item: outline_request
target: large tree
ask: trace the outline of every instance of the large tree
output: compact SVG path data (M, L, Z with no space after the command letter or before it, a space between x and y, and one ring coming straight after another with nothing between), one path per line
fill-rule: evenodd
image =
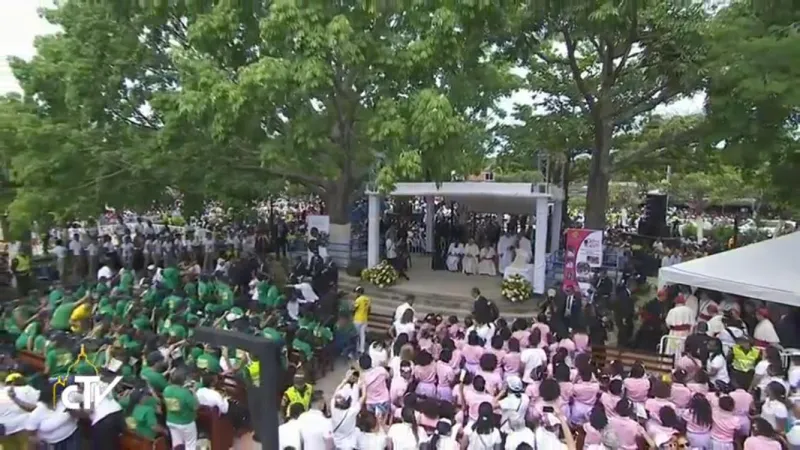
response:
M587 227L604 227L608 197L608 189L612 168L612 151L616 136L638 126L640 118L654 110L657 106L695 91L701 78L701 66L705 58L704 30L706 15L700 4L686 5L674 2L620 2L604 0L597 2L575 2L543 11L525 4L512 14L501 47L520 65L527 68L542 81L537 93L551 99L550 110L559 110L566 101L576 108L590 130L592 138L590 171L587 186L586 223Z
M363 8L360 3L313 1L300 6L296 1L273 1L260 21L243 25L238 12L223 3L188 26L190 51L177 52L173 57L180 74L181 90L161 99L158 107L170 110L166 130L183 140L185 128L199 130L197 138L211 144L185 148L196 158L215 168L215 173L255 173L264 178L280 177L305 185L323 197L332 223L332 240L345 243L349 236L349 206L353 197L370 179L383 188L403 179L448 180L452 169L462 173L478 170L488 146L487 122L497 96L513 86L508 68L495 63L483 37L494 23L495 10L479 6L452 8L421 3L401 10ZM234 66L228 61L240 57Z

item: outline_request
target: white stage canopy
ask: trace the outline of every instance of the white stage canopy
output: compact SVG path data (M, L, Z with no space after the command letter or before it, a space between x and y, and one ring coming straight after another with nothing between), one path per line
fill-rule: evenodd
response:
M402 196L420 197L431 196L440 197L447 201L453 201L466 206L470 212L483 213L516 214L528 215L534 212L537 199L544 198L550 201L563 201L563 191L557 186L545 183L497 182L444 182L437 184L433 182L397 183L390 195L404 197ZM377 192L368 192L368 194L377 194Z
M800 248L800 231L791 234L749 245L728 251L659 269L659 285L668 284L682 284L757 299L795 306L800 306Z

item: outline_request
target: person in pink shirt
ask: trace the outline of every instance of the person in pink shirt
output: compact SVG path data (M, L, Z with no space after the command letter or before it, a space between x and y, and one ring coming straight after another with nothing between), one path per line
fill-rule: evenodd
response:
M432 354L434 342L432 338L432 330L429 328L421 328L418 334L417 341L417 346L420 351L426 351Z
M433 364L435 364L437 381L436 392L436 396L439 400L451 402L453 399L453 395L452 388L456 373L452 366L450 364L452 357L452 351L448 349L443 349L440 355L440 359Z
M595 445L599 446L604 444L603 439L603 432L609 425L609 419L602 404L598 404L591 409L588 421L582 425L585 434L584 439L584 448Z
M470 421L475 421L478 417L478 409L481 404L487 402L491 404L494 398L486 389L486 383L484 378L477 374L472 381L472 387L470 388L465 387L464 384L460 385L463 400L466 405L467 416Z
M484 354L484 348L482 343L476 332L473 331L469 333L467 345L463 347L462 352L465 362L464 368L470 373L475 374L479 369L479 364L481 356Z
M451 355L449 362L449 364L454 371L455 372L459 371L462 366L463 357L461 351L457 349L455 342L449 338L444 338L441 342L442 351L449 350Z
M750 429L750 411L754 401L752 394L739 387L738 387L727 393L734 400L735 406L734 413L741 418L741 424L738 433L743 436L749 435Z
M594 376L590 367L586 366L579 369L579 381L573 385L573 390L572 397L574 401L571 410L571 421L573 425L581 426L587 421L600 393L600 384L594 380Z
M703 365L700 360L685 352L678 360L676 363L676 368L680 369L685 371L687 375L687 379L693 379L696 373L702 369Z
M682 416L686 423L687 429L687 438L692 448L698 448L705 449L710 448L711 430L713 422L712 411L712 407L707 398L702 394L694 394L691 398L687 409L683 411Z
M705 371L700 370L696 373L693 381L686 384L687 388L693 393L697 393L706 394L709 392L709 380L708 376Z
M561 407L563 416L567 418L571 417L570 408L570 402L572 398L574 387L574 385L571 381L572 378L570 369L565 363L558 363L554 369L554 379L559 383L560 394L562 403Z
M673 408L669 406L664 406L657 413L657 420L651 420L647 422L646 430L650 436L666 436L683 435L686 431L686 426L682 419L679 418Z
M533 405L533 409L529 408L527 416L531 421L543 417L545 407L552 408L554 410L561 409L563 412L563 407L560 388L558 382L552 379L544 379L539 386L539 398L534 402L532 398L529 405Z
M537 417L537 413L534 409L537 402L541 399L540 394L540 385L545 376L544 366L541 366L533 371L525 389L525 394L530 398L526 419L529 421L533 421Z
M415 356L414 377L417 381L416 394L428 397L435 397L437 389L436 386L436 367L432 355L423 349Z
M391 399L388 384L390 379L388 370L382 366L372 367L372 360L369 355L365 354L359 358L359 364L362 371L363 383L365 387L365 402L367 410L374 413L380 420L389 416L391 403Z
M492 337L490 347L488 350L489 353L493 354L498 362L495 371L502 377L503 374L501 362L506 353L505 346L505 340L498 334L494 334L496 335Z
M711 439L711 448L714 450L734 450L734 437L736 432L740 425L741 419L734 413L735 404L734 400L729 396L721 396L718 401L718 407L713 410L712 416Z
M410 361L402 361L400 364L399 376L393 376L390 383L390 387L389 391L390 395L390 400L393 407L399 411L402 407L402 400L408 390L408 386L413 377L411 365Z
M538 330L541 337L538 345L540 348L544 348L549 344L550 329L546 315L540 313L537 317L536 321L531 328L531 332L534 332L534 330Z
M494 354L490 353L486 353L481 356L479 364L479 368L477 375L482 376L486 384L486 389L488 393L494 396L503 388L503 380L501 375L496 371L498 364L498 362Z
M502 357L501 364L503 371L503 376L505 380L510 376L519 376L520 374L521 359L520 348L520 341L512 337L508 342L508 352Z
M648 414L651 421L655 421L656 423L660 423L659 412L663 407L668 407L677 410L677 409L673 402L669 399L671 390L669 385L660 380L655 379L652 383L652 388L653 398L649 398L645 400L644 405L645 410Z
M426 398L417 402L417 409L419 413L419 417L418 424L424 428L427 432L432 433L435 429L439 419L439 404L434 398Z
M611 417L616 415L616 406L622 398L624 389L623 386L623 380L619 379L612 379L609 383L607 392L603 392L600 396L600 402L603 406L608 416Z
M514 321L512 325L512 338L517 340L521 349L524 349L528 347L528 340L530 335L530 331L528 329L528 321L522 318L519 318Z
M609 425L617 436L620 450L636 450L638 447L637 438L641 437L647 439L647 433L637 420L633 403L629 400L623 399L618 402L615 408L616 415L609 417Z
M572 337L572 341L574 344L574 351L577 353L583 353L588 349L589 345L589 337L584 328L579 326L574 329Z
M632 402L642 404L646 401L650 388L650 379L646 377L646 372L644 367L641 363L637 362L631 368L629 377L625 379L623 383L628 397Z
M679 414L688 407L690 401L693 394L691 390L686 385L686 371L679 369L672 373L672 382L670 390L670 399L676 407Z
M744 442L743 450L781 450L782 446L775 431L772 427L769 422L762 418L758 417L753 420L751 436L747 438Z

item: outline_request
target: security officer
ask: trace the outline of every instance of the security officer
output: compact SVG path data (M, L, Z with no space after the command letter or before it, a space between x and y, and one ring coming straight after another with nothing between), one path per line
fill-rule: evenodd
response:
M12 271L14 274L16 279L18 292L20 297L23 297L28 294L31 287L31 258L25 247L21 247L19 251L12 261L11 266Z
M282 401L282 409L288 417L289 411L288 409L291 404L296 403L303 404L304 410L308 410L314 390L312 385L305 382L305 376L301 373L295 373L293 385L288 388L285 392Z

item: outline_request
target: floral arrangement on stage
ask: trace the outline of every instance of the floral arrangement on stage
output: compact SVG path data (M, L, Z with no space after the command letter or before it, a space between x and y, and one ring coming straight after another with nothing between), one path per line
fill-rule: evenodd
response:
M531 299L533 296L533 291L531 283L521 275L513 275L503 280L501 287L501 292L502 296L511 302L516 303Z
M381 288L393 285L398 280L398 272L385 260L374 267L365 269L361 273L361 279L369 282Z

